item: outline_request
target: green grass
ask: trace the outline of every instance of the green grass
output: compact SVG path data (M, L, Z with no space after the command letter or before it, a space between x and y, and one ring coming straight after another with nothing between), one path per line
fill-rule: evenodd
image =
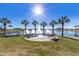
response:
M66 38L64 38L60 37L60 39L58 43L52 41L50 42L38 42L28 41L23 38L25 37L19 36L17 37L9 37L3 38L5 37L0 37L0 55L22 55L20 56L24 55L23 56L27 55L28 56L29 55L34 56L38 56L36 55L41 56L49 56L47 55L52 56L63 56L66 55L64 56L72 55L70 56L75 55L77 55L75 56L79 55L79 41L77 40L78 41Z

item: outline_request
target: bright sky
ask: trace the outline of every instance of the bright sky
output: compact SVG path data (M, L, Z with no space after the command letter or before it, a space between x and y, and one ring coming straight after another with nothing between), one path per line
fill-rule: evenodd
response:
M79 18L79 4L75 3L77 4L73 3L75 4L71 3L67 4L69 3L62 3L64 4L59 3L55 4L57 3L52 3L40 4L38 5L40 6L39 9L37 5L39 4L34 4L27 3L29 4L25 3L27 4L22 3L24 4L20 3L12 4L13 3L9 3L7 4L0 4L0 17L6 17L13 23L10 23L14 26L12 27L19 27L23 28L23 25L21 23L22 20L27 19L29 20L30 24L29 23L28 28L32 28L32 24L31 24L33 20L37 20L39 23L43 21L43 20L47 22L47 23L51 21L53 19L57 20L62 16L68 16L70 18L71 22L70 23L65 25L65 28L73 28L74 25L79 25L79 20L78 22ZM56 27L60 27L60 25L57 26L56 24ZM34 8L37 7L36 9ZM49 28L49 23L48 26ZM0 25L1 27L1 23ZM38 11L35 11L36 10Z

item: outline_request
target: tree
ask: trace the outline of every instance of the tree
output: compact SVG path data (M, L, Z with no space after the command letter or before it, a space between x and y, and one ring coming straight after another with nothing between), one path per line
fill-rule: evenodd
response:
M58 23L54 20L51 20L49 24L50 25L52 26L52 33L54 36L54 25Z
M36 27L38 23L35 19L32 23L34 26L35 34L36 36L36 29L37 31Z
M6 38L6 28L7 24L11 23L10 20L9 20L6 18L2 17L0 21L0 23L2 23L4 27L4 35Z
M45 26L47 26L47 24L44 20L41 24L41 25L43 28L43 36L45 33Z
M58 23L62 25L62 33L61 35L63 38L64 34L64 25L65 23L69 23L70 21L68 17L66 16L61 16L61 17L58 21Z
M29 23L29 21L26 19L22 21L21 24L24 24L25 28L25 36L27 33L26 29L27 31L27 26Z

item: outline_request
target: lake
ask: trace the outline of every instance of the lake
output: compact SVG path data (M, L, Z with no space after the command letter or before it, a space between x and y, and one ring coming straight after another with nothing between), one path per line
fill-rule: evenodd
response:
M64 34L64 36L75 36L75 32L67 31L65 31ZM7 32L6 35L20 35L18 34L23 35L23 32ZM56 31L55 29L55 34L57 35L61 35L61 31ZM76 32L77 36L79 36L79 32ZM50 33L46 33L48 34L52 34L52 30ZM33 34L34 34L34 33L33 32Z
M75 32L68 31L64 31L64 36L75 36ZM56 36L57 35L61 35L61 31L55 31ZM76 35L79 36L79 32L76 32Z

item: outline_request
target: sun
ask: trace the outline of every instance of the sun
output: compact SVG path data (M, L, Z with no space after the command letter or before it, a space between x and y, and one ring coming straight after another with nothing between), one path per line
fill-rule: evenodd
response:
M33 10L33 14L39 16L37 15L42 15L44 11L42 6L39 4L38 4L34 6Z

